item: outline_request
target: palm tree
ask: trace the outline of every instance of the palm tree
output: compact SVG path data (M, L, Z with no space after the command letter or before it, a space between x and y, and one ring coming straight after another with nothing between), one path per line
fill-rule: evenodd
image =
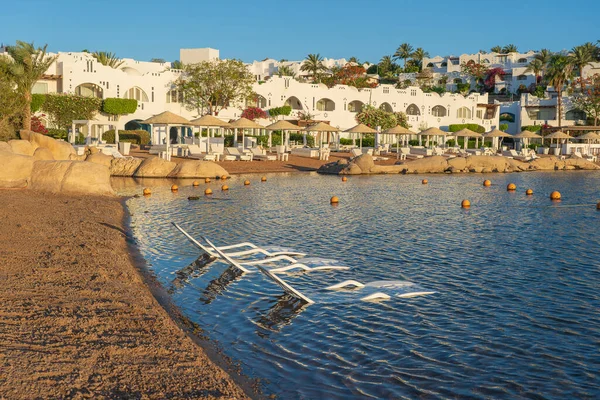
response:
M534 55L534 60L539 60L542 66L541 72L541 76L544 77L547 70L548 64L553 54L549 49L541 49L538 53Z
M281 78L281 76L286 76L295 77L295 73L291 68L290 66L281 64L283 65L281 65L278 66L278 74Z
M172 62L171 63L171 68L174 69L183 69L184 65L183 64L180 60L176 60Z
M101 51L100 52L97 51L91 54L100 64L116 69L124 63L124 61L120 60L114 53Z
M553 86L558 95L557 102L557 108L558 124L560 129L562 117L562 95L563 87L572 76L572 73L574 66L570 57L562 54L555 54L550 57L547 70L547 79L549 84Z
M381 58L380 62L378 64L378 74L382 76L387 76L394 72L395 63L393 61L392 56L387 55Z
M526 69L525 72L533 72L535 75L536 80L535 81L537 86L539 80L540 75L543 70L544 70L545 66L541 61L537 59L533 59L529 64Z
M403 59L404 61L404 67L406 67L406 65L407 59L411 57L413 53L413 48L410 44L406 43L402 43L397 49L393 56L395 60L396 59Z
M35 84L46 72L51 65L56 60L57 56L47 56L46 52L47 44L42 48L35 48L33 43L29 43L17 41L15 46L8 46L7 51L11 58L1 57L0 62L4 63L6 71L9 77L16 85L16 90L23 98L25 102L23 109L23 116L22 127L27 130L31 129L31 113L32 89Z
M490 51L494 53L502 53L503 51L502 47L500 46L495 46L491 48Z
M583 70L584 68L592 63L593 59L593 44L588 42L586 44L574 47L571 51L570 58L572 64L579 72L580 84L582 93L584 89Z
M300 68L301 71L309 72L315 82L318 78L322 72L326 71L327 69L323 62L323 58L318 54L309 54L302 64Z
M412 54L412 59L419 65L421 70L423 69L423 59L429 57L429 53L422 48L418 47Z
M512 44L507 44L509 45L505 45L502 49L502 52L505 53L518 52L517 47L516 45Z
M348 63L356 63L357 65L361 65L361 64L358 59L358 58L353 56L349 58Z

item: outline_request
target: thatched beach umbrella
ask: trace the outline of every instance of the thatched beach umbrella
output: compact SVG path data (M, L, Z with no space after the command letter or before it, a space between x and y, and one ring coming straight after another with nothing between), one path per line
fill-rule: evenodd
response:
M186 126L190 125L190 121L183 117L168 111L165 111L141 122L141 124L146 124L150 125L150 129L153 137L154 133L153 130L154 126L165 126L166 132L166 136L165 141L167 154L169 154L169 147L170 141L169 126L178 126L182 128ZM160 136L158 139L160 140Z
M400 125L396 125L395 127L388 129L383 132L385 134L395 135L396 137L396 144L397 160L399 157L399 140L398 136L409 136L414 134L415 133L406 128Z
M542 139L542 136L535 133L531 131L525 130L513 136L514 139L518 139L522 141L523 142L523 146L521 147L525 147L527 146L530 139Z
M289 144L289 131L298 131L302 129L298 126L293 124L285 120L281 120L269 125L265 128L269 133L269 142L271 142L271 137L272 131L278 131L278 130L282 131L282 144L287 148ZM287 132L287 138L285 137Z
M219 119L211 115L207 114L199 118L190 121L190 124L199 127L200 135L201 137L202 133L202 128L206 127L208 129L207 136L207 154L210 150L210 141L211 133L210 128L219 128L217 129L225 128L229 128L232 126L227 122Z
M493 143L496 147L496 149L497 149L501 147L502 139L505 138L510 138L513 136L505 132L501 131L496 128L491 131L483 134L483 138L492 138Z
M344 132L348 133L355 134L355 133L360 135L360 149L362 149L362 142L363 134L370 134L378 132L376 130L371 128L364 124L361 123L357 125L344 131Z
M600 141L600 134L597 133L599 132L589 132L587 133L576 138L576 139L580 140L584 141L583 140L587 141L588 145L588 153L590 153L591 149L591 142L593 141L597 142Z
M552 144L552 140L556 139L557 140L556 144L558 149L559 141L563 139L563 143L566 143L568 140L573 138L573 137L561 131L556 131L551 134L544 137L544 139L550 139L550 144ZM554 153L557 155L559 154Z
M452 135L456 137L456 138L461 137L465 138L464 141L464 149L467 149L468 145L468 139L472 137L476 138L476 147L478 147L478 141L482 136L483 135L479 133L471 130L467 128L464 128L460 130L451 134ZM458 142L457 140L457 144L458 146Z
M237 129L242 129L242 148L244 148L245 129L258 129L260 130L264 128L263 126L253 121L243 117L229 124L235 130L234 139L234 143L237 143Z
M319 122L316 124L311 125L304 128L305 132L316 132L320 133L325 132L338 132L341 130L328 124L324 122ZM321 148L322 142L322 137L320 140L319 148Z
M444 131L440 129L435 127L432 127L418 133L419 137L426 136L427 136L427 144L429 141L429 137L431 136L438 137L436 136L441 136L445 137L449 133ZM421 142L421 137L420 140Z

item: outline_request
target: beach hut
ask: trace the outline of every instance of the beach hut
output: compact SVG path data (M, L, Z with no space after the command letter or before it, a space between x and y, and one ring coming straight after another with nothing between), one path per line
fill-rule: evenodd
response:
M441 137L445 138L445 136L448 135L448 132L443 131L440 129L435 127L431 127L419 133L419 144L421 145L422 142L421 139L424 135L425 136L427 137L426 142L426 147L429 147L429 142L431 135L435 138L440 138ZM440 139L436 139L436 142L440 143ZM444 146L445 144L445 139L444 140Z
M544 139L550 139L550 144L552 147L552 141L556 139L556 148L554 151L555 156L560 154L560 149L559 145L562 140L562 143L567 143L568 140L573 138L573 137L561 131L556 131L544 137Z
M199 128L199 137L202 137L202 128L207 128L207 147L205 152L208 153L210 152L210 147L211 129L217 129L221 131L225 128L231 128L230 124L215 117L207 114L199 118L190 121L190 124ZM214 130L212 134L214 138ZM193 144L193 137L192 142Z
M501 147L502 139L505 138L512 138L512 135L494 128L492 131L485 133L482 135L484 139L487 138L491 138L492 140L492 147L496 149L496 150L500 148Z
M344 132L349 133L353 135L355 134L359 134L360 140L359 148L362 149L362 144L363 134L373 134L377 132L376 130L369 127L361 123L357 125L344 131Z
M398 159L400 154L399 147L399 136L405 136L407 138L415 133L406 128L400 125L396 125L395 127L388 129L383 132L383 134L395 135L396 137L396 147L397 159ZM408 140L406 140L406 143L408 143Z
M293 124L285 120L281 120L269 125L265 128L269 133L269 146L271 146L271 139L272 131L282 131L282 144L284 147L284 151L287 151L289 144L289 131L299 131L302 129L298 126Z
M464 139L464 149L467 149L468 145L468 140L472 137L476 139L476 148L479 148L478 144L479 140L482 136L483 135L479 133L471 130L467 128L464 128L456 132L450 134L456 137L456 138L461 137L465 138ZM456 144L458 145L458 140Z
M535 133L527 130L523 130L522 132L513 136L514 139L519 139L522 143L522 147L524 148L528 146L530 138L531 139L542 139L542 136Z
M329 136L329 133L335 132L339 132L341 130L340 129L332 126L324 122L319 122L316 124L310 125L305 128L305 132L317 132L317 134L319 138L319 146L317 147L321 148L322 146L322 134L326 132Z
M242 148L245 148L244 142L245 134L245 129L250 129L253 131L256 129L261 130L265 127L253 121L243 117L230 123L230 127L234 129L234 147L238 146L237 145L237 130L240 129L242 130Z
M166 147L167 158L170 159L170 152L169 148L171 140L170 135L170 127L179 127L179 136L183 136L183 130L185 127L190 125L190 121L185 118L171 112L166 111L156 115L141 122L141 124L145 124L150 125L150 129L151 139L153 144L162 144L163 140ZM165 135L164 140L162 137L162 127L165 131ZM157 132L155 132L155 128L159 128Z

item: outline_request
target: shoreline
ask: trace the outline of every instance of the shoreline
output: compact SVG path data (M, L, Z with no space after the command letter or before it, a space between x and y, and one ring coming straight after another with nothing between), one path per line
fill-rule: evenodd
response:
M159 398L244 398L260 396L254 391L249 391L251 384L241 378L236 382L227 371L233 368L220 368L221 359L212 360L213 350L203 348L204 341L195 342L173 316L173 308L164 308L158 290L147 278L138 264L140 254L133 250L128 224L129 213L124 204L125 199L90 196L54 195L27 190L1 190L0 199L3 206L0 210L0 273L5 287L0 292L0 372L0 398L130 397Z

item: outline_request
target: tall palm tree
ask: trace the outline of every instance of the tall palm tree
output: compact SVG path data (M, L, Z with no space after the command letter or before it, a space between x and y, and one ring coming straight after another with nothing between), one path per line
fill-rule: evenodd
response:
M15 83L17 92L22 96L25 102L23 109L23 116L22 127L27 130L31 129L31 113L32 89L35 84L46 72L51 65L56 60L57 56L47 56L46 50L47 44L42 48L35 48L34 44L20 41L17 41L15 46L8 46L7 51L10 57L0 57L0 62L4 63L6 72L12 81Z
M378 74L384 76L382 75L387 75L391 72L393 72L394 67L394 63L392 57L392 56L387 55L389 56L383 56L378 64L379 69Z
M594 47L592 43L586 43L586 44L574 47L571 51L570 58L574 68L578 68L581 91L583 92L584 88L583 69L587 66L591 64L594 59L593 56L593 52L592 48Z
M281 78L281 76L286 76L295 77L295 73L291 68L289 65L286 65L282 64L278 66L278 74Z
M429 53L422 48L418 47L412 54L412 59L417 62L417 64L420 66L420 70L424 69L423 68L423 59L429 57Z
M547 70L550 59L553 55L553 51L552 53L549 49L541 49L538 53L534 55L534 60L539 60L542 66L541 72L541 76L544 77Z
M327 69L323 62L323 58L318 54L309 54L302 64L300 68L301 71L309 72L315 82L318 78L322 72L326 71Z
M553 86L558 95L557 102L557 107L558 125L561 126L562 116L562 95L563 87L572 76L574 66L570 57L562 54L555 54L550 57L547 70L547 79L549 84Z
M535 75L536 81L536 85L539 81L539 78L541 74L545 67L545 66L541 61L537 59L533 59L529 64L526 69L525 72L533 72Z
M358 59L358 58L353 56L349 58L348 63L356 63L357 65L361 65L361 64Z
M395 60L396 59L403 59L404 61L404 67L406 67L406 65L407 59L411 57L413 53L414 49L413 48L410 44L406 43L402 43L397 49L393 56Z
M125 62L120 59L114 53L101 51L100 52L96 51L91 55L101 64L115 69L122 65Z
M507 44L509 45L505 45L502 49L502 52L505 53L518 52L517 46L513 44Z
M502 47L500 46L495 46L491 48L490 51L494 53L502 53L503 51Z

